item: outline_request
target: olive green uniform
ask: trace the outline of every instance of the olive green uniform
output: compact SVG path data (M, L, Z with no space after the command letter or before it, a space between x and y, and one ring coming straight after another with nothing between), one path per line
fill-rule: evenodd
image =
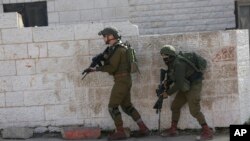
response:
M122 110L127 114L129 115L136 121L140 119L140 115L134 107L131 102L131 95L130 91L132 86L132 82L130 72L129 74L130 65L128 61L127 52L126 53L127 48L123 45L121 41L118 41L117 43L112 46L108 47L111 51L111 52L108 56L109 59L106 60L103 66L97 68L97 71L107 72L114 77L114 82L115 82L112 89L108 105L110 114L113 119L115 123L116 127L122 126L123 124L121 114L118 107L121 106Z
M176 58L172 63L168 65L168 79L172 80L174 84L171 88L166 91L170 95L176 92L178 92L171 106L172 114L172 121L178 122L178 121L180 117L180 111L182 107L185 103L188 103L189 108L191 115L195 118L196 118L200 125L206 124L206 122L204 116L201 111L200 104L202 84L202 76L197 79L193 80L189 80L190 76L197 72L188 64L182 60L180 60L177 56Z

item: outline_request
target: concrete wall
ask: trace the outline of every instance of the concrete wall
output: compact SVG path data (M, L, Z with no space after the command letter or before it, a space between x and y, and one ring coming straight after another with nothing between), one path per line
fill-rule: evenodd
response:
M104 22L125 21L129 20L133 23L138 25L140 30L140 34L155 34L178 33L200 31L206 31L223 30L226 28L235 28L234 0L180 0L176 1L172 0L90 0L47 0L47 6L49 26L65 24L98 22L96 23ZM40 0L0 0L0 4L17 3L24 2L31 2L42 1ZM0 12L2 7L1 5L0 5Z
M165 67L158 52L163 44L171 44L176 46L178 50L191 51L195 51L205 57L208 61L208 69L205 75L204 86L202 92L202 110L206 116L209 125L213 127L226 127L232 124L240 124L247 120L250 116L249 103L249 94L250 90L247 86L249 83L249 55L248 32L244 30L205 32L198 32L182 34L155 35L141 36L137 27L127 22L109 23L105 24L101 23L69 25L53 27L20 28L12 27L1 27L0 58L0 127L19 126L39 127L40 126L58 126L75 124L89 126L99 126L105 129L115 128L109 115L107 106L112 85L113 85L113 78L105 73L98 72L90 74L82 81L81 71L89 66L91 58L105 48L102 39L97 35L98 31L108 25L113 25L120 29L122 35L124 35L124 40L129 40L138 53L139 66L142 72L142 76L133 75L132 101L142 115L143 118L151 129L157 129L157 125L158 117L152 107L157 98L155 94L155 90L159 81L159 69ZM198 124L190 115L186 105L183 109L179 127L182 128L199 128ZM162 127L169 126L171 117L170 110L170 103L173 97L164 101L164 107L162 111ZM133 129L137 128L132 119L126 116L123 112L126 127L129 126Z

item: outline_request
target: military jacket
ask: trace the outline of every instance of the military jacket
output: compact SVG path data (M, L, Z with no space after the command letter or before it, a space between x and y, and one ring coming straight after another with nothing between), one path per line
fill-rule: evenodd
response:
M127 49L126 46L123 45L121 41L116 42L118 43L113 44L115 45L109 47L109 50L111 50L107 57L107 60L105 60L104 65L104 66L99 67L98 66L97 71L107 72L111 75L114 75L120 73L129 72L129 65L127 53Z
M180 91L184 92L189 90L190 88L190 83L187 79L188 77L192 75L195 71L191 66L182 60L177 57L176 57L174 61L168 65L168 74L167 79L171 79L169 80L173 82L173 84L167 91L168 94L170 95L178 91Z

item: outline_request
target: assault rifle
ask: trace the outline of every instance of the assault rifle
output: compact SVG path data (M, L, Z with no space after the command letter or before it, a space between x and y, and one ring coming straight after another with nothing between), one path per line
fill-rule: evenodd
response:
M83 69L85 70L82 72L83 77L82 78L82 81L90 71L91 72L89 68L92 68L98 66L102 66L102 61L106 60L105 59L104 55L108 52L108 46L104 51L104 52L97 55L92 58L92 61L90 65L87 69Z
M158 122L158 130L160 133L160 127L161 129L160 125L161 121L161 112L163 101L163 96L161 95L166 89L164 85L164 82L165 76L167 72L166 70L162 69L160 71L160 84L159 84L157 89L156 90L156 94L158 98L158 99L155 104L153 108L156 109L156 113L159 115Z

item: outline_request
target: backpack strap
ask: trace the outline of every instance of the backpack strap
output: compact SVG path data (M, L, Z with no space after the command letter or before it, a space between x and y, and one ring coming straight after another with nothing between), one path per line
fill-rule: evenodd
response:
M188 64L197 72L201 72L202 71L198 69L193 62L192 62L186 58L184 57L182 52L180 52L177 56L178 58L182 60Z

